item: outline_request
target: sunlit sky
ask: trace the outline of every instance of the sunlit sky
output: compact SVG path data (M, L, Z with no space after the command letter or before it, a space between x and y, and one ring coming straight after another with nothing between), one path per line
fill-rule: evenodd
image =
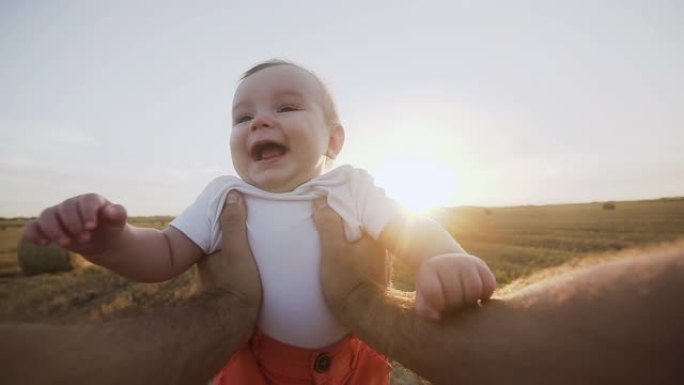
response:
M231 99L241 73L256 62L276 57L299 62L321 76L331 89L348 136L339 163L366 168L391 195L412 207L435 205L517 205L684 196L684 3L677 1L295 1L34 1L4 0L0 6L0 216L31 216L69 196L94 191L125 205L132 215L179 214L214 176L233 173L228 146Z

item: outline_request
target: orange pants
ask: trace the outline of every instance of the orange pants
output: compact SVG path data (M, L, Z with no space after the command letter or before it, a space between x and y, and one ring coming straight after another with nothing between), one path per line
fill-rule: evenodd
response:
M384 356L376 352L356 337L350 335L334 345L324 349L308 349L292 346L273 339L257 331L246 345L234 354L223 369L216 375L213 381L214 385L380 385L389 385L390 381L391 366Z

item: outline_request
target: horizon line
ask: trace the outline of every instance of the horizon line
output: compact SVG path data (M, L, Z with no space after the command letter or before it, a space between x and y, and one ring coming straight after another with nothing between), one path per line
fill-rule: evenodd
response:
M529 207L555 206L568 205L607 203L619 203L649 201L684 200L684 195L678 196L670 196L655 198L629 199L625 200L604 200L582 201L574 201L559 203L542 203L536 204L532 203L503 205L469 205L469 204L450 206L439 206L428 209L426 212L432 212L444 209L473 208L506 208ZM146 218L163 217L174 218L179 215L163 214L153 214L149 215L129 215L128 218ZM6 216L0 215L0 220L28 220L37 218L37 216Z

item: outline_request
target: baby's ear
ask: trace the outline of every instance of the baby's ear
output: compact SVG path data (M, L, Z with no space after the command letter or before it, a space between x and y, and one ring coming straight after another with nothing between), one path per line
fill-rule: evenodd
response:
M345 138L345 132L343 126L338 123L334 123L331 127L328 146L326 156L331 159L335 159L340 152L343 146Z

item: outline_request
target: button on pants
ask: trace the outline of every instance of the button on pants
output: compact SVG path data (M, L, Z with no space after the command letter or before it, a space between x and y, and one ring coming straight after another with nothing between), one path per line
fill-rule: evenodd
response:
M213 383L219 385L389 385L391 369L386 357L376 352L356 337L349 335L331 347L320 349L308 349L292 346L273 339L257 331L246 345L232 356L228 363L215 377Z

